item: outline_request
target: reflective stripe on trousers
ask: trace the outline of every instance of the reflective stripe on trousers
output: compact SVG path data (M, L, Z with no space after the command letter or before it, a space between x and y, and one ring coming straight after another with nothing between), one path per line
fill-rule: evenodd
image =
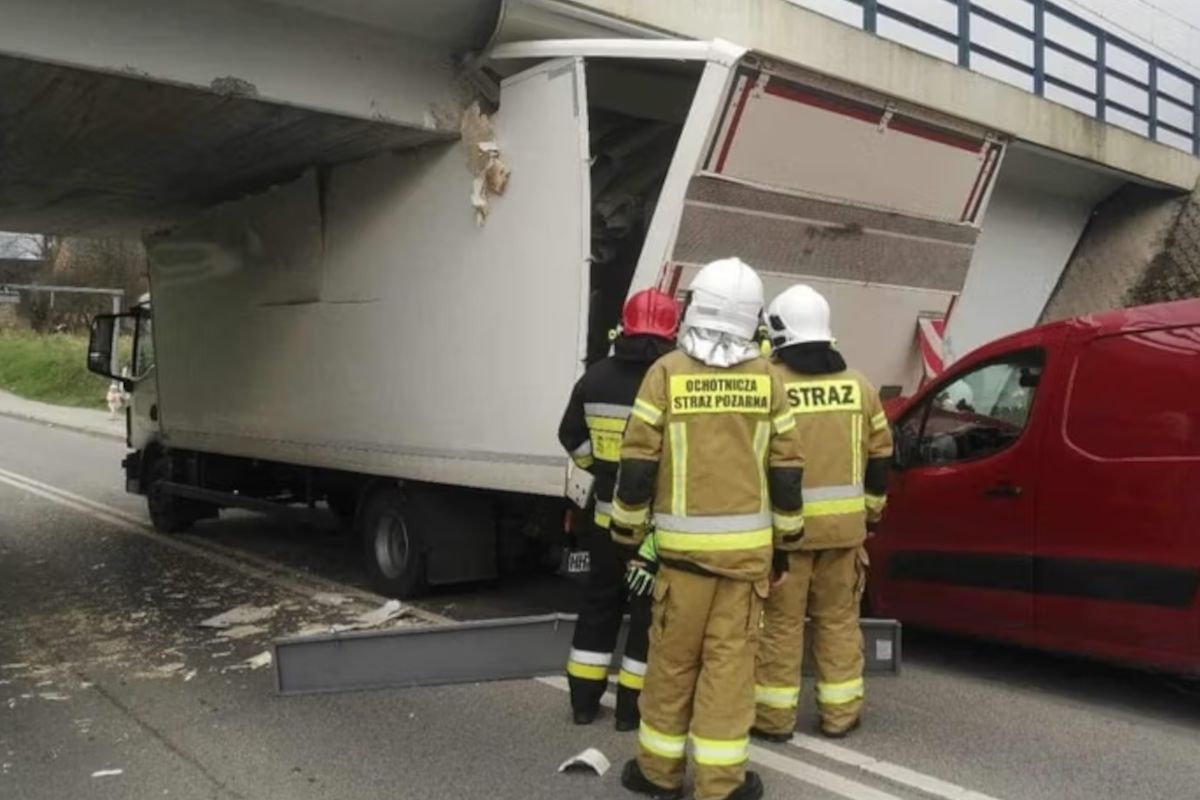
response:
M801 690L801 686L775 686L755 685L755 703L772 708L789 709L798 707Z
M585 680L606 681L612 658L612 652L604 653L571 648L566 672L571 676Z
M622 660L621 667L618 678L618 684L627 688L640 691L643 688L646 669L646 663L626 656Z
M644 719L640 721L639 732L639 744L650 752L663 758L681 760L685 757L687 735L676 735L664 733L653 728Z
M740 765L748 760L749 750L749 737L730 740L720 740L704 738L692 735L693 754L696 762L701 765L724 766Z
M839 705L853 702L863 698L865 694L864 682L862 677L848 681L839 683L824 683L820 682L816 683L817 698L818 702L825 705Z

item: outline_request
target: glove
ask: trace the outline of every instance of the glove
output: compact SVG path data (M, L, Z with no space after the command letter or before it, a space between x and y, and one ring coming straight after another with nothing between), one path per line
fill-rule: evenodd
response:
M773 586L779 584L789 571L789 555L787 551L779 550L773 550L770 582Z
M651 591L659 567L657 551L654 534L650 533L645 538L635 557L630 560L626 574L626 583L633 597L643 596Z

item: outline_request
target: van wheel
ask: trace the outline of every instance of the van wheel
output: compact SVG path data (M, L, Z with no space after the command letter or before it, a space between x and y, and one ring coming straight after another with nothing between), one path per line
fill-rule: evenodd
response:
M159 456L150 466L147 472L147 489L146 493L148 510L153 528L159 533L172 534L186 532L201 516L195 513L194 503L162 491L161 483L170 480L170 464L167 457Z
M365 565L373 588L383 594L402 599L419 596L425 589L425 546L420 536L410 523L406 512L404 495L398 488L390 487L377 490L368 497L359 513L358 526L362 539Z

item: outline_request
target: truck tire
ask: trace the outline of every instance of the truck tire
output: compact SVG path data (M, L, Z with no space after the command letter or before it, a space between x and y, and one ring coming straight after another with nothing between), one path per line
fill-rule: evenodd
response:
M147 471L147 487L146 492L148 511L153 527L157 532L167 534L181 533L186 531L201 517L195 511L193 502L167 494L161 490L159 484L170 479L170 464L167 457L161 456L153 461Z
M406 513L404 493L395 487L377 489L367 497L359 512L357 523L363 546L364 561L372 587L382 594L401 599L407 599L421 595L426 587L426 558L425 545L415 527L410 524Z

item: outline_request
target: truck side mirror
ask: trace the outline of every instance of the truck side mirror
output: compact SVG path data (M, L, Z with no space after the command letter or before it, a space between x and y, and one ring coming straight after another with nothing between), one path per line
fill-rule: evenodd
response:
M113 354L115 346L118 316L110 314L103 314L94 317L91 324L87 356L87 367L89 371L111 379L116 379L120 377L114 374Z

